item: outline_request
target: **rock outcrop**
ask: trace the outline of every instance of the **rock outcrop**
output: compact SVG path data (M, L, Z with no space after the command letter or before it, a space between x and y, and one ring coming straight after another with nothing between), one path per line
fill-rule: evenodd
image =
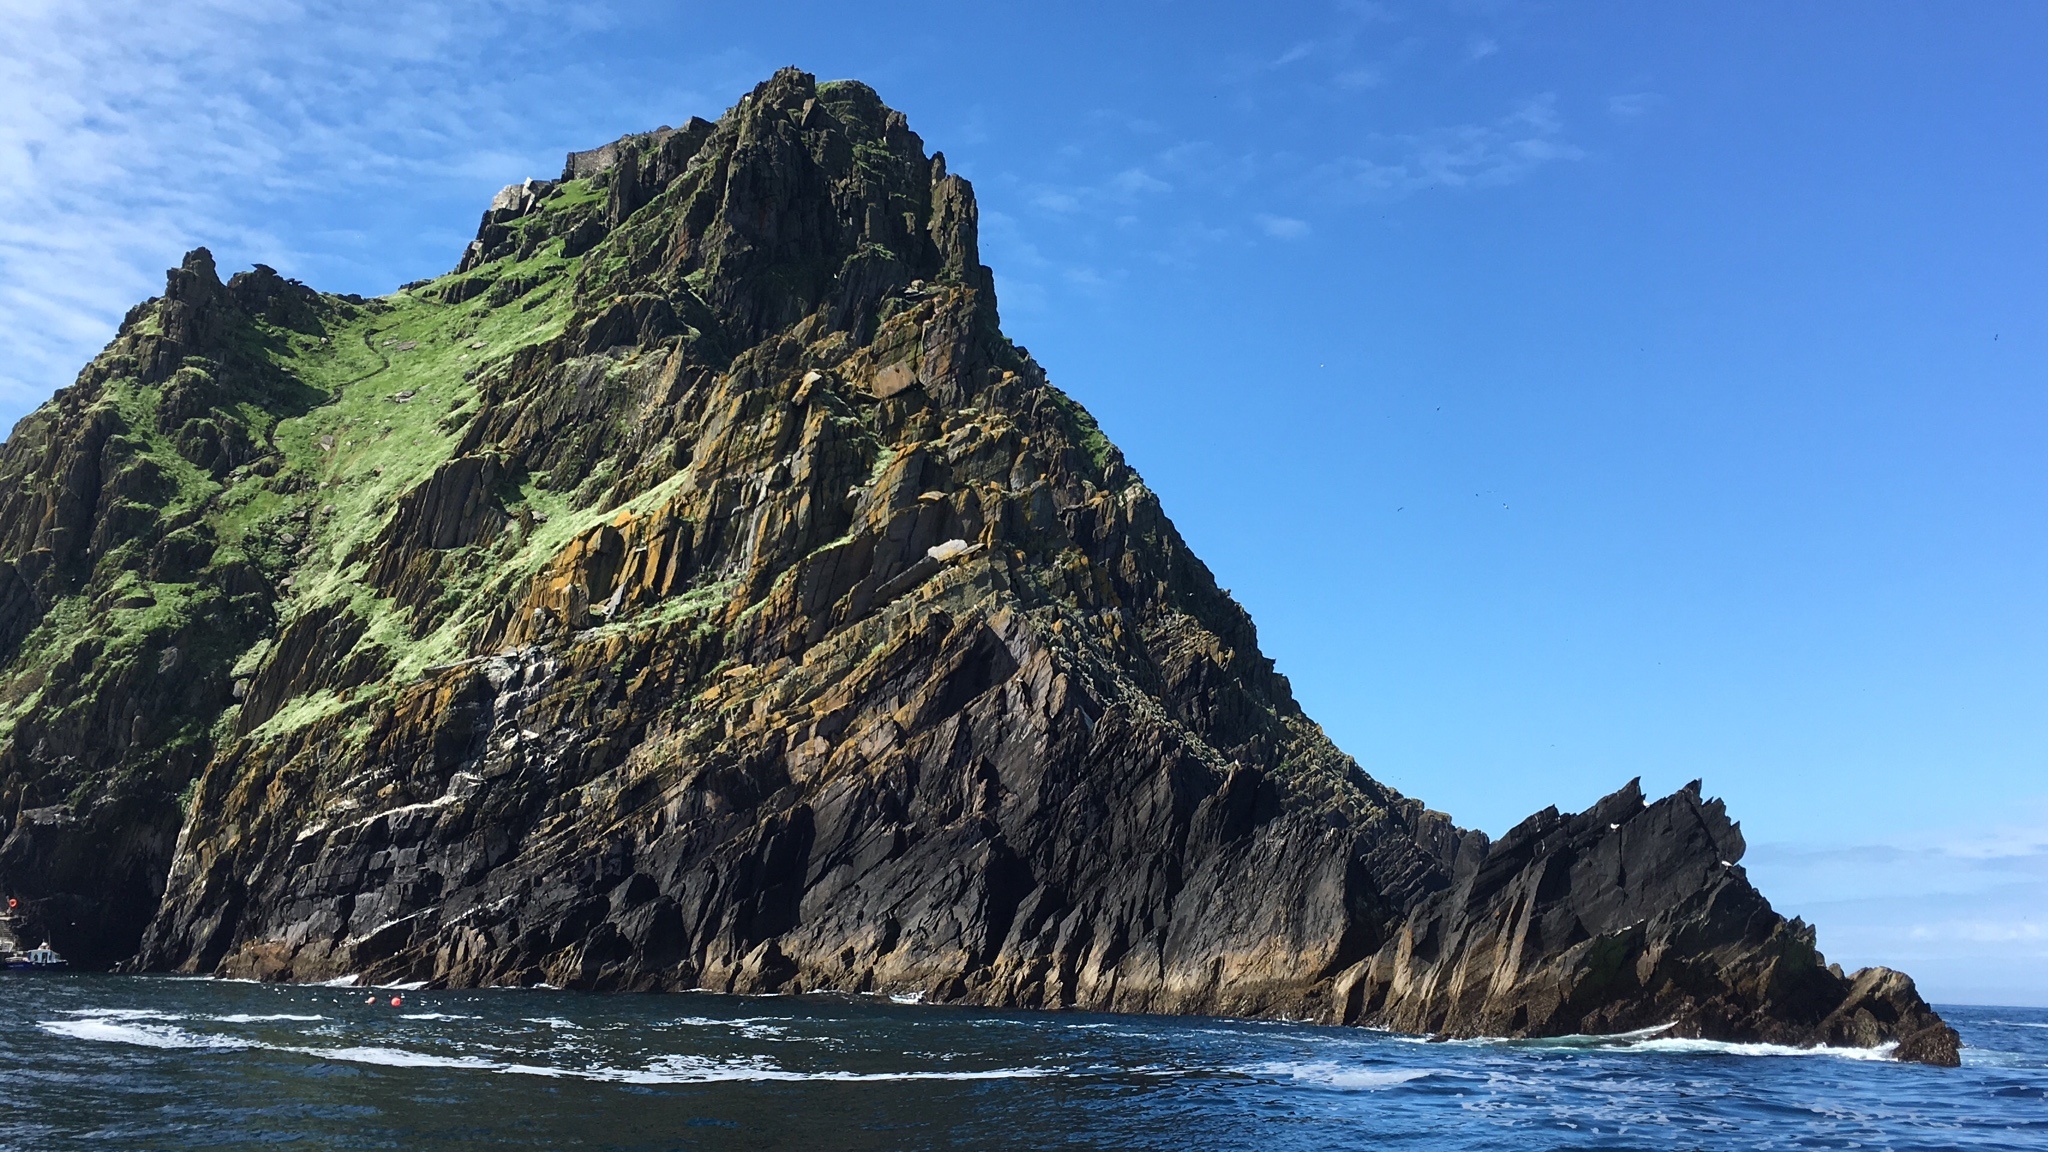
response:
M500 192L456 272L375 301L319 296L261 270L221 285L198 253L75 386L22 424L0 458L11 479L0 515L0 636L15 646L0 682L0 767L15 816L0 881L46 910L87 900L125 849L124 904L102 911L102 959L131 947L137 967L297 981L339 976L608 989L850 990L992 1005L1272 1016L1465 1035L1541 1035L1668 1024L1684 1034L1800 1043L1894 1044L1903 1058L1953 1062L1954 1038L1897 973L1839 974L1742 879L1735 828L1694 790L1646 807L1632 788L1578 818L1544 813L1495 844L1371 780L1302 713L1252 628L1092 420L1001 333L972 190L866 87L782 71L726 114L571 155L561 176ZM148 627L86 616L109 596L156 606ZM113 721L60 729L70 699Z
M160 897L182 815L178 802L211 754L211 727L231 698L229 668L276 624L272 582L288 568L286 550L264 524L226 529L215 509L234 479L277 469L280 457L265 441L277 420L304 413L318 395L276 364L268 346L288 334L300 340L348 303L319 295L261 266L221 283L209 253L200 248L168 274L165 295L131 310L114 342L67 388L20 423L0 452L0 798L8 827L0 843L0 884L23 904L24 936L54 939L79 964L104 967L132 953Z
M1870 968L1852 978L1821 960L1812 927L1777 915L1742 873L1743 839L1719 800L1702 800L1698 784L1647 806L1635 781L1582 814L1537 813L1493 845L1470 844L1454 864L1450 885L1416 904L1376 956L1344 976L1346 1021L1449 1036L1601 1034L1663 1028L1667 1035L1861 1047L1896 1041L1899 1059L1957 1064L1958 1035L1927 1007L1900 973Z

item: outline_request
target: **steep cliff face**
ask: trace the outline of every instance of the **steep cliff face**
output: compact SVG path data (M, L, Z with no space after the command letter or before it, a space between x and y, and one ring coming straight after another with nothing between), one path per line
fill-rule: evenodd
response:
M289 566L290 544L261 516L273 498L255 494L254 478L278 474L282 461L267 439L278 420L303 413L318 395L276 364L294 342L304 346L326 320L355 309L348 301L324 298L261 267L220 283L210 256L200 249L169 274L165 296L132 310L115 341L65 390L21 422L0 452L0 771L0 807L11 827L0 847L0 876L36 934L58 937L81 963L104 966L131 954L158 901L182 815L177 800L210 756L212 723L230 699L229 668L274 622L273 583Z
M1871 1044L1946 1031L1900 976L1841 978L1741 879L1733 827L1690 792L1648 808L1627 792L1585 817L1539 816L1496 846L1372 781L1301 713L1252 630L1093 421L1000 333L971 190L865 87L783 71L718 120L628 137L498 194L455 273L374 302L322 297L259 272L221 286L199 253L75 386L18 428L3 461L18 479L1 523L0 625L21 617L0 756L19 815L0 861L0 883L78 904L94 882L50 863L50 844L132 845L134 908L108 913L107 940L135 939L139 966L304 981L350 973L460 985L883 991L986 1004L1281 1016L1465 1033L1536 1034L1668 1023L1689 1034ZM212 551L174 571L77 551L120 500L66 496L109 486L97 389L160 405L177 390L140 343L185 305L185 276L233 306L174 344L183 372L246 357L246 397L151 427L150 451L177 454L185 520L148 538L152 558L177 531L206 532ZM186 611L212 645L184 673L111 683L107 642L69 652L63 690L136 713L120 758L37 745L59 714L24 654L61 644L38 619L84 613L93 584L145 583L161 605L173 576L241 608L233 623ZM1659 816L1690 803L1706 833ZM149 782L118 765L150 755Z

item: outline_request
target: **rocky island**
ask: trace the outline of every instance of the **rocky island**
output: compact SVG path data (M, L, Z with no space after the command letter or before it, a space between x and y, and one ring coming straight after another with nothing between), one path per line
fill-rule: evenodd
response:
M1632 783L1582 814L1538 813L1497 842L1373 781L1300 710L1253 630L1095 422L1001 331L971 188L866 86L783 70L711 121L628 136L497 195L456 271L378 299L322 294L262 266L222 279L206 250L193 251L76 380L14 428L0 459L0 887L80 964L304 982L343 975L470 986L877 992L962 1004L1287 1018L1453 1036L1539 1036L1663 1027L1672 1035L1813 1045L1890 1045L1898 1059L1956 1064L1958 1039L1899 972L1826 965L1808 925L1779 916L1743 875L1739 830L1697 786L1649 803Z

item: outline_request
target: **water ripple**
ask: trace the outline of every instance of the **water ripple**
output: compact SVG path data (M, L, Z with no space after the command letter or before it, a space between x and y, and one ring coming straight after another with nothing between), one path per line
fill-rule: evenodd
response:
M1256 1022L977 1011L854 997L597 996L536 989L458 992L411 989L402 1010L350 988L64 974L10 982L0 1013L0 1147L191 1149L279 1144L338 1149L613 1148L1198 1148L1295 1149L1748 1148L2043 1149L2048 1137L2048 1010L1950 1008L1968 1046L1961 1070L1895 1064L1879 1052L1691 1041L1648 1029L1623 1036L1433 1043L1371 1031Z

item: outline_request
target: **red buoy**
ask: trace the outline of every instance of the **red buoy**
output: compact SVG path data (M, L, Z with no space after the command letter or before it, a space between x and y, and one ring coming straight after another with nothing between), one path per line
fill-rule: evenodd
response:
M402 1006L403 1002L402 996L393 996L390 1003L392 1007L397 1007Z

